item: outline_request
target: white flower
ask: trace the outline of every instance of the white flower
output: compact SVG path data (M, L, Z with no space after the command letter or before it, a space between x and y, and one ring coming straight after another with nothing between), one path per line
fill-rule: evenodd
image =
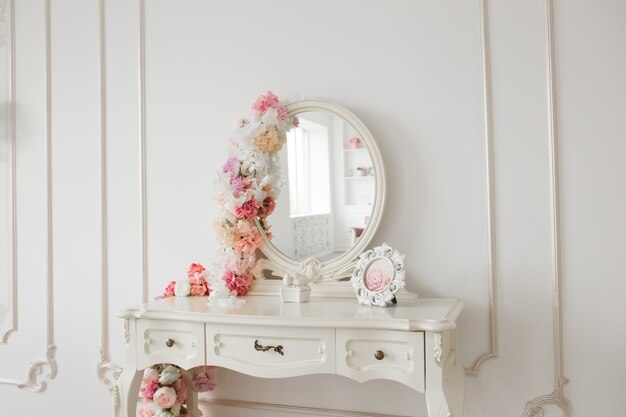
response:
M168 385L172 384L181 377L181 373L179 368L173 365L169 365L162 371L159 377L159 383L163 385Z
M170 409L174 416L180 416L181 406L182 405L178 402L176 402L176 404Z
M175 416L171 411L167 410L161 410L161 411L155 414L154 417L175 417Z
M191 287L190 281L187 279L181 279L176 282L174 289L175 295L181 297L185 297L190 295Z

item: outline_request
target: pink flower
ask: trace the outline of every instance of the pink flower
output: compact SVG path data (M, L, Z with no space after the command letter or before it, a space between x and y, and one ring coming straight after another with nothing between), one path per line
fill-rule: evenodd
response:
M231 180L238 176L240 167L240 163L238 159L235 157L230 157L227 161L223 167L223 172L229 174Z
M148 400L152 400L154 396L156 391L159 390L160 386L158 382L152 381L146 381L142 387L141 390L141 394Z
M236 291L238 296L244 296L250 291L253 279L252 275L248 273L244 273L239 275L232 271L227 271L223 278L225 281L228 288L232 291Z
M178 379L173 386L177 394L177 398L179 402L183 404L186 403L187 395L187 386L183 381L182 379Z
M217 384L217 379L215 374L212 370L212 367L206 366L194 377L191 383L191 386L194 391L201 392L213 391Z
M283 106L279 106L277 110L277 119L283 122L286 122L288 117L288 113L285 107Z
M169 408L173 406L176 402L177 396L176 391L171 387L162 387L157 390L153 395L153 399L156 405L161 408Z
M365 287L369 290L373 292L377 292L383 290L392 279L380 269L373 269L367 271L365 278Z
M278 107L279 103L279 98L270 91L268 91L266 95L261 95L252 106L253 109L257 111L262 115L269 109Z
M164 296L167 297L174 296L174 289L176 282L177 281L171 281L167 286L165 289Z
M299 126L299 122L300 122L298 117L296 116L294 116L292 123L293 127L297 127Z
M202 273L206 269L200 264L192 263L189 268L188 273L188 277L191 278L195 277L197 275Z
M275 199L271 196L269 196L264 199L262 204L260 208L259 206L258 213L258 217L262 219L264 219L273 213L274 209L275 209L276 205Z
M257 214L258 206L256 201L253 196L252 198L244 203L240 206L235 209L235 214L237 218L250 220L254 220Z
M245 190L246 184L245 180L241 177L237 177L233 179L231 179L230 183L232 190L232 194L234 197L238 197L241 192Z
M191 286L190 296L201 296L208 295L210 290L209 291L207 283L204 277L194 277L190 278Z
M145 403L143 406L139 415L139 417L152 417L154 416L154 412L150 406L150 404L149 403Z

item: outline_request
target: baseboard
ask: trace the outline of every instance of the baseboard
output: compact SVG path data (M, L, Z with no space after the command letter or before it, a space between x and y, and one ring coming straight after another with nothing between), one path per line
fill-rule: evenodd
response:
M322 408L306 407L287 405L266 403L258 402L242 401L227 399L201 399L198 400L200 404L206 406L213 406L230 407L243 409L265 411L270 412L274 415L279 415L276 413L288 414L294 416L310 416L333 417L406 417L406 416L360 412Z

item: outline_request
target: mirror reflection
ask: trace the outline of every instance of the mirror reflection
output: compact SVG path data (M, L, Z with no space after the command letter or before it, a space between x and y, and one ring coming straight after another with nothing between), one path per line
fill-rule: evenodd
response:
M336 258L353 246L367 227L375 196L375 174L370 152L356 129L345 120L329 112L321 111L307 111L297 114L300 121L299 126L288 132L286 145L280 152L283 186L272 219L272 244L290 258L300 261L313 257L325 261Z

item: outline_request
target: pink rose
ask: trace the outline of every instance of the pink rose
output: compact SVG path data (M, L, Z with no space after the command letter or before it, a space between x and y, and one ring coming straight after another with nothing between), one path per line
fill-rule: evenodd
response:
M161 408L170 408L176 403L177 395L176 391L171 387L161 387L153 394L153 399L156 405Z
M191 278L202 273L206 269L200 264L192 263L189 268L188 273L188 277Z
M266 95L261 95L252 106L253 109L257 111L262 115L269 109L278 107L279 103L279 98L270 91L268 91Z
M177 394L177 398L179 402L183 404L186 403L187 395L187 386L183 381L182 379L178 379L173 386Z
M176 283L175 281L171 281L167 286L165 289L164 296L165 297L169 297L174 296L174 288Z
M250 220L254 220L257 214L258 206L256 201L253 196L252 198L244 203L240 206L235 209L235 214L237 218Z
M139 415L139 417L153 417L154 415L154 411L153 411L148 403L145 403L143 406Z
M149 381L145 381L141 389L141 394L148 400L152 400L154 397L155 393L160 387L159 383L154 381L148 380Z
M191 383L191 386L194 391L201 392L213 391L217 384L217 379L215 374L212 370L212 367L207 366L199 373L194 377Z

